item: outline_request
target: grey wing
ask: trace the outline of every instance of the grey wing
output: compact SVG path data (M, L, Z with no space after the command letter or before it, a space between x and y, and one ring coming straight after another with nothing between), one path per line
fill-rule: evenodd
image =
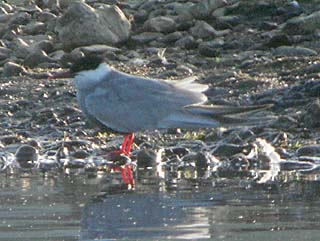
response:
M119 75L115 75L112 79L104 82L96 87L95 91L86 97L85 102L86 108L91 115L108 127L119 132L133 132L150 129L177 127L184 127L181 122L187 120L188 111L183 108L185 106L202 102L206 99L203 94L187 90L168 83L156 80L152 80L119 73Z

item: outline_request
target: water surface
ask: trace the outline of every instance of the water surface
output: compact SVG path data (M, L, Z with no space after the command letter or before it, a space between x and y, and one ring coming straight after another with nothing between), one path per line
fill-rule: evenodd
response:
M119 185L111 184L110 179L104 176L92 177L85 175L65 175L61 174L47 175L36 173L25 173L20 175L8 176L1 173L0 180L1 189L0 196L0 213L1 217L0 234L0 240L157 240L271 240L320 240L319 182L311 180L290 181L279 184L268 184L258 185L246 180L234 178L214 179L201 183L186 180L174 185L164 183L137 185L136 191L124 191Z

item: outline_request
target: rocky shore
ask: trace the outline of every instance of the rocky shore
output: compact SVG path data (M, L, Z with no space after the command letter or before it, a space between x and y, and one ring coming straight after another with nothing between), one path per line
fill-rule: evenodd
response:
M211 86L206 92L211 104L249 105L272 103L273 107L270 111L261 113L258 117L274 116L277 120L267 125L253 127L223 128L193 131L175 130L138 134L133 159L142 175L158 176L156 165L164 172L163 179L196 179L227 175L252 176L252 169L258 172L257 182L274 181L279 172L271 173L270 169L281 171L315 172L320 162L319 128L320 124L319 80L320 74L320 5L317 1L225 0L205 0L127 1L105 0L72 1L68 0L28 1L9 0L0 3L0 156L2 171L7 173L22 168L31 168L46 172L54 170L81 170L85 172L110 171L109 161L104 158L107 152L119 148L122 136L103 132L89 127L77 105L72 80L49 80L51 73L58 72L80 57L91 54L102 54L109 64L125 72L157 78L177 80L192 75L198 76L198 81Z

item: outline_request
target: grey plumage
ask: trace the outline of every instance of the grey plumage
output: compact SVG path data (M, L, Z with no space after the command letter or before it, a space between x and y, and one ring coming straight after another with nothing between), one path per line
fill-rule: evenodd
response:
M270 105L251 106L245 107L219 106L214 106L202 105L207 99L203 92L208 86L192 82L191 79L175 83L175 84L160 80L150 79L126 74L109 67L105 64L100 64L98 68L94 71L83 71L77 74L75 78L75 83L77 90L77 97L81 108L85 114L90 120L103 125L115 131L126 133L155 129L174 128L213 128L222 125L251 124L257 121L246 118L236 118L231 115L255 111L270 107Z

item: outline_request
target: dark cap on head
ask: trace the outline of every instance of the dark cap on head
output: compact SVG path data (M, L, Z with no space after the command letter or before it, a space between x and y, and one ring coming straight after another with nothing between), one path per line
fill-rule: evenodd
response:
M93 70L97 68L104 60L102 56L98 55L88 55L90 56L85 56L75 61L70 67L70 72L75 73L86 70Z

